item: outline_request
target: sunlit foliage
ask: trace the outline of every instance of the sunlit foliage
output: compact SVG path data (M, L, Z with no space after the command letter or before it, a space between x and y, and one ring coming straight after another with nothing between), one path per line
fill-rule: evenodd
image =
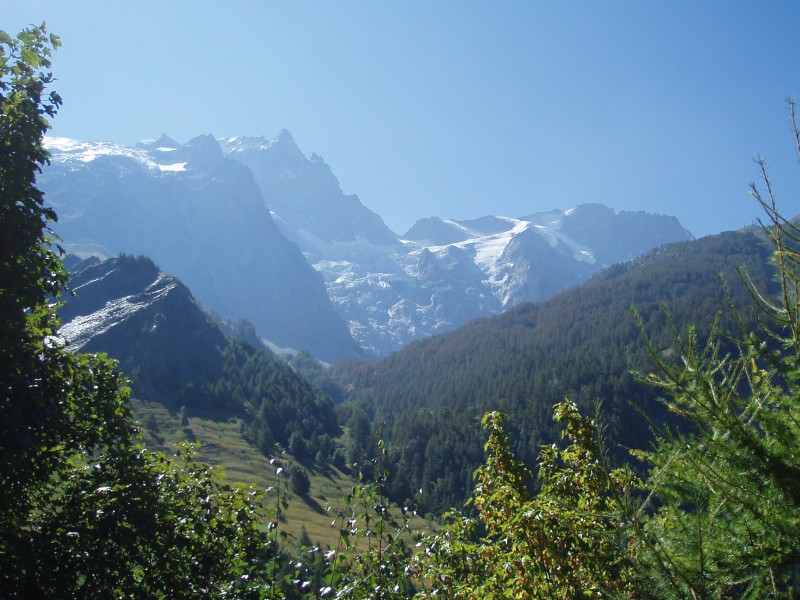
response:
M62 101L56 92L46 92L54 77L48 73L51 54L61 43L42 26L26 29L13 38L0 30L0 365L0 596L6 598L167 598L242 596L257 588L262 565L275 550L256 524L257 499L247 490L226 486L212 470L195 463L188 449L173 457L142 450L126 404L128 389L114 362L103 355L73 355L58 334L59 321L52 303L64 291L67 277L48 225L57 218L36 186L36 175L48 159L41 140Z
M486 464L476 472L476 486L472 500L479 517L471 518L455 514L444 532L429 543L428 552L433 558L425 575L430 595L437 594L457 598L592 598L609 592L622 593L633 589L632 565L626 558L626 529L620 526L620 516L626 512L636 479L628 469L609 471L603 456L597 422L581 416L572 402L565 401L555 407L555 420L561 424L569 444L563 451L552 445L542 448L539 459L539 491L533 496L527 489L533 475L514 456L503 428L503 416L498 413L488 413L483 422L489 433Z

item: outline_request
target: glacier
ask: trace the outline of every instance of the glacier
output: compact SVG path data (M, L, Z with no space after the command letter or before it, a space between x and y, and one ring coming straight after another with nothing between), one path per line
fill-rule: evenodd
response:
M344 194L331 169L318 154L305 155L285 129L276 138L200 136L183 145L166 136L130 147L107 142L85 142L53 137L44 138L53 164L44 172L44 186L62 218L65 247L86 253L155 252L154 258L191 286L201 301L229 318L248 318L256 324L259 334L282 347L298 347L288 329L305 317L307 331L299 348L308 346L322 320L304 307L321 306L311 288L321 285L332 309L323 319L330 322L332 312L366 356L381 357L417 339L459 327L471 319L492 315L525 301L541 301L566 288L581 283L607 265L633 259L659 245L693 239L674 217L613 209L590 201L565 210L555 209L518 216L490 215L466 221L433 217L420 220L404 234L395 233L355 195ZM254 293L275 298L268 310L296 304L290 318L276 314L265 321ZM126 219L138 230L135 235L121 229L115 237L103 232L104 220ZM319 281L293 275L299 270L291 245ZM136 309L122 299L106 308L109 314ZM81 328L102 327L102 323L75 323L72 340L81 340ZM352 355L353 351L336 352L330 342L326 348L327 357ZM242 278L259 277L259 286L250 285ZM273 260L274 267L262 269L264 260ZM182 232L174 241L169 232Z

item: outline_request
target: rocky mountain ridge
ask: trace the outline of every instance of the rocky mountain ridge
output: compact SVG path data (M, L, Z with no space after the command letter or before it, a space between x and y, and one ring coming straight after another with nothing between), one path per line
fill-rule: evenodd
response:
M313 355L328 361L359 354L383 356L416 339L453 329L475 318L495 314L523 301L538 301L585 280L604 266L633 258L658 245L692 238L674 217L615 211L598 204L585 204L566 211L555 210L518 217L489 216L467 221L424 218L403 235L397 235L356 196L344 194L330 168L319 155L305 156L286 130L273 139L199 137L181 145L166 136L132 147L49 138L53 164L43 174L41 185L62 219L56 228L70 251L110 256L120 252L150 255L165 269L185 281L205 306L230 319L246 318L254 323L260 335L281 346L310 350Z
M132 398L157 403L172 411L224 421L239 420L239 432L247 443L266 453L272 453L276 442L289 449L292 436L299 438L296 448L308 447L312 457L322 450L322 463L330 460L333 450L330 438L340 433L331 399L295 372L290 365L260 346L229 337L212 316L204 312L187 287L177 278L162 271L147 257L123 255L110 259L67 257L65 263L70 272L72 292L58 309L63 322L57 335L71 350L85 352L104 352L120 362L121 369L130 378ZM327 442L320 442L320 436L327 436Z
M328 299L323 279L308 264L298 247L283 236L269 214L250 170L225 156L213 136L200 136L181 146L164 136L160 139L134 148L113 144L46 138L46 145L52 154L50 166L42 173L39 183L60 217L55 227L68 251L83 256L113 257L121 253L150 256L164 270L182 279L205 308L233 321L242 317L254 323L259 333L279 346L306 349L322 360L333 361L362 353Z
M638 212L619 212L598 204L584 204L566 211L554 210L519 217L489 216L467 221L446 220L436 217L421 219L404 235L396 235L354 195L345 195L323 158L313 154L307 159L285 130L274 141L263 138L232 138L221 140L224 153L250 168L281 231L299 245L310 264L324 276L329 296L355 338L368 353L377 357L399 349L410 341L456 328L472 319L495 314L523 301L538 301L585 280L607 265L633 259L661 244L693 239L675 218Z
M58 312L64 323L59 332L72 351L91 352L105 352L119 361L122 369L133 377L135 390L138 395L152 399L164 399L173 404L180 404L182 388L193 383L197 385L220 375L219 352L228 343L225 337L199 306L186 286L174 277L163 273L149 258L124 256L101 261L95 257L83 260L71 255L65 263L71 274L70 288L73 292Z

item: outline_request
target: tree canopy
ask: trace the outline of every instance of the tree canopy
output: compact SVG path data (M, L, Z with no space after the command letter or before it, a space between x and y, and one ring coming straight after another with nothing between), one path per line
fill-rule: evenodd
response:
M15 38L0 30L0 374L0 595L7 598L138 597L182 598L244 596L257 586L265 562L274 554L274 546L256 524L257 499L249 491L225 484L215 470L195 463L190 447L171 457L141 449L126 403L128 389L114 362L101 354L73 355L58 334L59 321L53 304L66 289L67 277L55 237L48 227L57 217L36 185L36 176L49 159L42 139L62 101L51 89L50 57L61 43L42 26L24 29Z

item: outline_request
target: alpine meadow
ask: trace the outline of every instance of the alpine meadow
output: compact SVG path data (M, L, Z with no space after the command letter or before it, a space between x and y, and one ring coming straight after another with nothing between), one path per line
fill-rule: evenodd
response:
M4 598L454 598L576 599L583 598L796 598L800 587L800 222L782 214L764 159L749 193L764 215L761 225L694 240L673 218L609 210L596 204L520 217L421 221L401 238L353 196L345 196L322 158L305 159L285 130L274 143L200 137L183 146L164 136L156 142L69 161L78 144L46 137L62 105L51 63L62 42L43 25L0 36L0 596ZM108 256L84 252L121 241L117 228L123 219L137 219L151 233L131 236L161 256L143 256L139 246ZM800 160L800 129L795 101L787 100L793 145ZM246 209L215 212L227 192ZM300 214L295 198L316 202L318 213ZM324 228L346 212L348 226ZM179 220L180 228L155 220L168 214ZM366 267L376 247L384 254Z

